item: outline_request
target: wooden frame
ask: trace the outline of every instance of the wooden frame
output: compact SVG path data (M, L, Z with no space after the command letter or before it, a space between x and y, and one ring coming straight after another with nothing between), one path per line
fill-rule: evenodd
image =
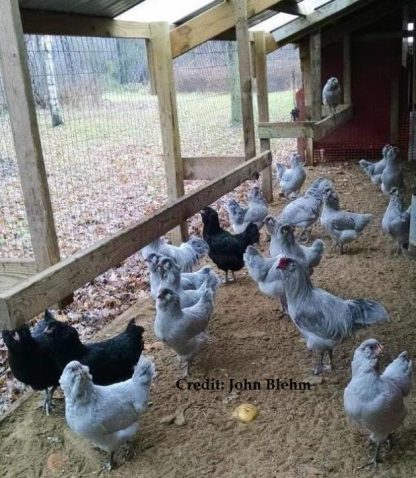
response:
M79 36L100 37L136 38L150 38L151 35L149 23L117 20L109 18L67 13L61 13L21 9L21 15L24 33L47 35Z
M312 140L319 140L331 132L351 119L353 112L353 108L351 104L346 105L340 105L337 109L336 116L332 114L318 121L275 122L259 122L258 127L258 133L259 137L268 139L273 138L297 138L301 137L308 138Z
M259 121L265 122L269 121L268 88L267 75L267 64L266 51L265 32L254 32L254 48L256 76L257 97L258 115ZM273 200L272 173L272 168L270 167L262 171L262 190L265 198L270 204ZM270 140L265 138L260 138L260 147L261 151L270 150Z
M164 234L199 211L236 187L248 179L253 179L265 168L271 165L271 151L265 151L255 158L245 162L228 173L165 207L154 214L110 237L101 241L87 249L79 252L72 256L22 282L17 286L0 294L0 328L16 328L86 283L111 268L117 266L124 260L158 237Z
M183 162L184 176L184 180L213 180L225 174L245 161L245 156L227 156L217 157L213 157L186 157L182 158Z

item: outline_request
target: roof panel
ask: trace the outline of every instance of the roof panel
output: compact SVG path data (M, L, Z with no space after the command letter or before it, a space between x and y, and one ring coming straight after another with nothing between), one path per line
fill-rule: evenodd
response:
M170 23L175 23L183 18L191 15L201 9L217 2L214 0L146 0L122 14L118 19L122 20L131 21L149 22L156 21L166 21Z
M299 18L298 16L284 13L277 13L270 18L250 28L250 31L271 31L277 29L277 28L286 24L295 19Z
M60 0L19 0L19 4L21 8L38 10L43 11L47 11L69 13L73 13L113 18L119 15L144 1L145 0L72 0L68 1Z

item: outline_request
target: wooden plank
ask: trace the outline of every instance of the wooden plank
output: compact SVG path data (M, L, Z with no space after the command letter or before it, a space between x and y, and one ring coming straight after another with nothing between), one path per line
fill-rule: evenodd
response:
M309 166L314 166L313 146L313 138L311 137L307 137L305 143L305 161L308 167Z
M316 141L324 137L351 119L353 114L353 108L352 103L348 105L341 105L338 109L335 116L333 115L328 116L320 121L315 123L313 126L313 137Z
M146 39L145 43L146 45L146 52L148 65L149 77L150 89L150 93L151 95L155 95L157 94L154 62L153 51L152 43L150 39Z
M256 152L254 118L253 106L252 83L250 51L250 43L248 26L247 21L248 16L247 5L247 0L233 0L233 4L235 9L235 18L237 45L239 65L241 99L244 146L246 161L255 156Z
M35 261L31 259L0 259L0 291L3 291L15 286L17 284L23 280L37 273L37 269Z
M290 138L309 137L313 137L313 122L305 121L298 121L294 122L259 122L258 127L258 133L259 137L264 139L279 138Z
M149 23L116 20L109 18L67 13L60 13L22 9L21 13L22 17L23 31L26 33L47 35L102 37L137 38L150 38L150 30Z
M23 324L54 303L109 269L118 265L128 257L135 253L153 240L167 232L225 194L229 192L246 180L253 179L265 168L271 165L271 151L266 151L249 161L245 162L228 173L161 209L156 213L133 224L122 231L97 243L86 250L81 251L19 284L18 286L0 295L0 328L14 328Z
M352 101L351 94L351 39L350 35L345 35L343 39L343 90L344 104L351 104Z
M228 172L245 161L245 157L241 156L235 156L231 157L227 156L221 157L183 157L184 179L189 180L213 180Z
M267 71L266 47L265 38L265 32L254 32L254 48L255 66L257 74L256 81L257 95L258 117L259 122L269 122L269 116L268 92ZM263 170L261 177L262 185L262 191L265 198L270 204L273 200L272 173L272 168L270 167ZM270 139L266 138L260 138L260 148L262 152L270 149Z
M0 17L0 62L3 81L9 112L25 206L34 254L39 271L59 261L60 257L45 167L29 71L22 27L20 17L18 3L12 0L2 0L0 5L2 13Z
M169 201L174 200L184 195L183 171L176 97L176 91L174 81L173 63L171 53L170 29L168 23L164 22L151 23L153 59L156 88L158 96L159 111L164 157L165 176L167 183L167 193ZM181 223L179 227L172 232L172 237L175 243L179 243L187 237L187 227L186 223Z
M235 26L235 20L234 9L232 0L228 0L216 5L203 13L189 20L171 31L172 55L175 58L195 47L227 31ZM247 12L249 18L279 3L284 0L247 0Z
M299 18L282 26L275 30L272 34L276 43L276 48L295 41L324 25L330 23L336 19L341 17L358 8L362 8L372 2L372 0L333 0L333 1L319 8L305 17ZM269 54L272 50L268 50Z
M305 111L305 120L311 120L311 115L310 115L312 99L311 86L311 65L310 60L309 39L305 39L300 45L299 49L300 61L301 65L302 81L304 93Z
M314 121L320 120L322 116L321 106L322 102L321 75L321 40L320 31L309 36L310 65L311 111L311 119Z

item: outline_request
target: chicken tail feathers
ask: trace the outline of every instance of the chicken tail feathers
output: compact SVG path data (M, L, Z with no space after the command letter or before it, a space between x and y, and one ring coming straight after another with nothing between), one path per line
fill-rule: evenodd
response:
M260 238L259 230L257 226L253 223L250 223L247 227L243 234L245 235L246 242L246 246L254 244L259 242Z
M353 325L355 329L372 325L377 323L381 323L389 320L389 315L386 309L379 303L373 300L358 299L360 300L349 300L348 304L353 316Z
M155 365L150 359L143 355L141 355L139 360L135 368L133 376L133 380L138 383L142 385L150 383L155 373Z
M322 255L324 251L325 247L325 246L324 242L320 239L316 239L312 244L311 246L314 252L318 255Z
M126 328L126 332L132 332L136 333L141 337L145 331L146 330L142 327L135 324L135 321L133 317L128 323L127 327Z

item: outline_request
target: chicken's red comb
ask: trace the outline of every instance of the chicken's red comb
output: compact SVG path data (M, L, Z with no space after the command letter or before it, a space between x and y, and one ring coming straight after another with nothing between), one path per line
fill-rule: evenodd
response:
M281 257L277 265L277 268L282 269L286 269L289 265L291 263L291 259L286 257Z

